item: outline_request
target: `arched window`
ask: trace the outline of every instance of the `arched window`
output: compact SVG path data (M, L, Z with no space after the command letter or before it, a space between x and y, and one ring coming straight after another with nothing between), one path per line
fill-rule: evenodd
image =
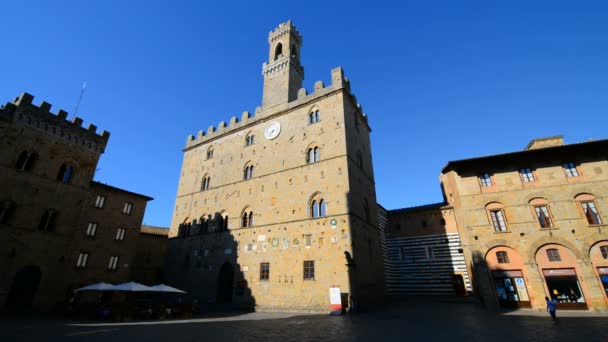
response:
M322 194L318 193L316 193L316 194L312 196L309 202L309 209L310 215L312 218L316 218L323 217L327 216L327 203Z
M244 169L243 173L244 177L244 180L247 180L252 178L253 176L253 172L254 166L252 165L247 165Z
M35 152L29 151L23 151L20 155L17 161L16 165L16 169L19 171L30 171L32 168L34 163L37 158L37 154Z
M206 157L208 158L206 159L209 159L213 158L214 154L214 150L213 147L209 147L207 151Z
M534 215L535 215L542 229L543 228L554 228L552 217L550 210L549 205L547 200L543 198L533 198L529 203L534 211Z
M311 112L309 115L309 124L311 124L316 123L320 121L320 111L317 109L316 109L312 111Z
M293 58L297 58L297 49L295 44L292 44L291 49L291 57Z
M320 148L316 146L314 147L310 147L307 151L307 163L314 163L320 161Z
M251 134L249 134L248 136L247 134L246 141L246 146L250 146L254 144L255 140L255 135Z
M46 231L50 232L54 230L55 226L56 214L57 214L55 209L47 209L43 214L40 221L38 229L42 231Z
M201 189L202 191L207 190L210 188L210 177L209 175L205 175L202 180Z
M60 168L59 172L57 176L57 180L62 182L65 183L70 183L73 177L74 169L72 165L65 163Z
M275 48L275 53L274 60L277 60L282 54L282 43L279 42Z
M496 232L503 232L507 231L507 222L505 217L504 208L502 204L497 202L493 202L486 205L486 209L488 213L489 218Z
M243 211L241 218L241 226L244 227L252 227L254 223L254 219L253 212L251 209L247 208Z
M505 251L498 251L497 253L496 251L496 256L498 263L509 263L508 253Z
M602 224L602 220L596 204L594 195L590 194L580 194L575 197L575 199L579 204L581 210L587 221L588 225L597 225Z

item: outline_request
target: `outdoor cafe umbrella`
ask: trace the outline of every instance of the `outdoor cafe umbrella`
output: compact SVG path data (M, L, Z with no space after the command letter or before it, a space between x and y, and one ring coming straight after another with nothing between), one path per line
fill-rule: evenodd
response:
M110 288L114 287L114 285L102 282L98 283L87 286L74 290L75 292L82 291L107 291L112 289Z
M176 288L163 284L158 284L160 285L153 286L151 287L152 291L158 292L162 292L181 293L186 293L186 292Z
M115 291L121 291L138 292L153 291L150 287L134 282L129 282L110 287L108 290Z

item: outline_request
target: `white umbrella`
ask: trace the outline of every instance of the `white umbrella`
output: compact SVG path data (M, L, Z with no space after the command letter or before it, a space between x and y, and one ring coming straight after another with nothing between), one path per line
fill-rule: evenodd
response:
M114 285L102 282L98 283L87 286L74 290L74 291L78 292L79 291L106 291L111 289Z
M158 284L160 285L153 286L150 288L154 291L159 292L165 292L182 293L186 293L186 292L176 288L163 284Z
M129 283L125 283L113 286L107 290L118 291L127 291L138 292L149 291L153 291L150 287L134 282L127 282Z

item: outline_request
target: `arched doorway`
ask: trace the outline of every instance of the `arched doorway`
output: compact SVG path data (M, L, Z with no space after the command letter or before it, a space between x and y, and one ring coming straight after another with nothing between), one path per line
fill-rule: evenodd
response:
M11 311L26 311L31 309L34 296L39 286L41 276L41 272L39 266L26 266L17 271L8 294L6 302L6 308Z
M499 303L502 307L511 308L531 308L531 296L527 286L528 280L525 274L525 268L523 260L517 250L506 246L498 246L489 250L486 255L486 262L490 271Z
M230 262L225 262L222 266L218 275L216 303L221 304L228 303L232 303L232 298L234 278L234 269Z
M604 299L608 305L608 240L604 240L595 243L590 250L590 259L598 277L601 289L604 295Z
M540 273L544 279L545 290L548 297L558 302L557 309L575 309L584 310L588 309L586 301L587 296L587 292L579 277L581 273L578 268L576 255L568 248L562 245L556 244L548 244L539 248L536 253L535 257Z

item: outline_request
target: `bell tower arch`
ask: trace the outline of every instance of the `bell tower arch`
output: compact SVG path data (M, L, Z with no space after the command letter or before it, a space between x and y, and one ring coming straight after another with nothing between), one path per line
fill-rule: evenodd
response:
M268 40L269 46L269 54L268 61L264 63L263 68L264 85L263 91L262 108L268 108L280 104L289 102L297 99L297 92L302 86L302 82L304 78L304 69L300 63L300 51L302 44L302 37L290 20L279 25L275 30L270 32Z

